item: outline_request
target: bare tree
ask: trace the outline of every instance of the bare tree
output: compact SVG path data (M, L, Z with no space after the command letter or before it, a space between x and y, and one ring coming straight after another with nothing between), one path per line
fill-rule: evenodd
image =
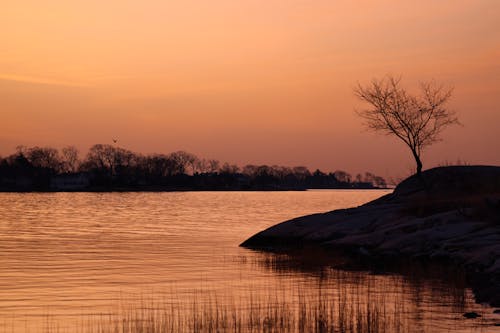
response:
M205 173L212 173L216 172L219 168L219 161L212 159L204 159L206 158L199 159L199 158L195 160L194 164L196 172Z
M296 166L292 168L293 173L298 180L302 181L304 180L311 175L311 174L308 168L304 166Z
M352 179L352 176L348 173L344 171L340 170L337 170L333 172L335 177L339 182L350 183Z
M85 164L87 169L93 169L109 173L110 176L115 174L116 165L114 155L115 149L113 146L106 144L95 144L88 151Z
M363 182L363 180L362 175L358 173L355 177L355 182L359 183Z
M60 171L61 163L59 152L55 148L47 147L40 147L36 146L26 150L26 156L31 163L36 167L53 169L56 173Z
M78 167L79 162L78 155L78 151L76 147L72 146L68 146L63 148L62 147L61 153L62 157L61 159L62 167L61 167L63 172L76 172Z
M417 165L417 176L421 174L422 168L421 153L424 148L441 140L439 136L445 127L459 123L455 112L448 109L446 105L452 94L452 88L439 85L432 81L420 83L420 94L414 95L407 92L400 84L401 79L390 76L380 80L374 80L367 86L358 85L354 90L355 95L361 100L370 104L371 108L356 112L365 120L368 129L390 135L394 135L405 143L410 149Z
M223 164L219 171L223 174L234 174L238 173L240 169L237 165L233 164L230 164L226 162L226 163Z
M209 172L212 173L216 173L219 168L220 163L219 161L214 159L211 159L208 161L209 165Z
M193 154L183 151L176 151L168 155L169 159L173 161L177 169L174 173L181 174L186 174L190 171L193 175L196 171L196 167L195 167L198 157Z

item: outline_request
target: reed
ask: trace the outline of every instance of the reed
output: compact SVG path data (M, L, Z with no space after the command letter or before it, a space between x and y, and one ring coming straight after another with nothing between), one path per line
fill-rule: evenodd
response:
M413 264L408 266L408 275L415 278L409 279L394 275L380 276L363 272L330 269L322 264L319 270L309 266L303 272L306 276L277 281L265 280L266 286L259 280L253 285L234 286L204 285L198 290L183 290L174 286L169 291L140 296L132 294L129 299L123 299L101 314L80 316L79 322L60 321L56 318L46 317L44 329L28 330L24 332L71 333L105 333L234 332L241 333L264 332L272 333L285 332L302 333L308 332L329 333L430 332L435 331L440 324L418 317L420 304L430 297L449 302L462 304L456 310L459 319L468 306L467 296L464 292L462 278L456 281L459 292L453 293L446 289L435 288L431 282L439 279L422 280L416 277L421 274L426 275L428 269L448 274L444 266L439 269L426 268ZM263 262L246 262L250 265L262 264L272 271L289 274L302 267L296 267L294 259L283 255L265 256ZM14 324L4 323L4 331L0 324L0 332L16 332ZM454 283L450 283L449 288L453 289ZM427 329L421 325L430 325Z
M402 317L404 310L403 303L388 302L386 295L375 295L370 293L370 286L344 285L336 295L329 294L324 286L319 286L316 293L305 294L299 287L290 294L291 290L276 290L258 295L250 292L237 298L213 293L196 292L192 299L173 302L165 302L143 301L139 304L127 304L117 314L106 316L95 316L89 320L88 325L82 332L91 333L147 333L188 332L236 332L240 333L263 332L271 333L286 332L309 332L328 333L332 332L355 333L412 332L411 327Z

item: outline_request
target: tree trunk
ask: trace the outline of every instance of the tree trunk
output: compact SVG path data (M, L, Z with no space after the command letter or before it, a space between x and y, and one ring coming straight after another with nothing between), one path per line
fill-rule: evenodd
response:
M422 170L422 166L423 166L419 155L416 151L412 149L412 152L416 162L417 166L416 173L418 177L421 177Z
M428 195L429 193L429 187L427 184L427 183L422 175L422 162L419 155L416 150L411 149L413 150L412 151L415 161L417 165L417 169L416 172L417 178L423 187L423 188Z

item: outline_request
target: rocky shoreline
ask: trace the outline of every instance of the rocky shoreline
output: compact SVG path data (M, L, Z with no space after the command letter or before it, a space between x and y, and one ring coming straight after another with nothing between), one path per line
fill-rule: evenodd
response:
M399 260L403 258L416 258L426 260L442 260L464 268L479 303L486 302L495 307L500 307L500 167L492 166L456 166L434 168L424 172L421 178L414 176L407 179L397 186L394 192L359 207L300 217L281 223L256 234L240 245L244 247L265 250L297 250L304 246L311 245L333 250L341 250L369 260Z

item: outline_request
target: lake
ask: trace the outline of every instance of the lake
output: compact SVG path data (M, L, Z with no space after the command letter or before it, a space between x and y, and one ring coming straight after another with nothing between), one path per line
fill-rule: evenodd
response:
M475 304L472 292L460 283L447 281L434 276L426 277L391 274L378 275L367 272L349 272L326 267L288 265L283 257L240 248L239 244L255 233L272 225L297 216L359 205L391 192L387 190L318 190L298 192L194 192L158 193L0 193L0 332L108 332L120 327L121 331L138 332L140 326L158 326L149 332L188 331L214 331L217 324L229 332L327 331L344 327L346 332L372 327L372 331L407 332L494 332L493 322L499 319L489 307ZM462 313L473 310L484 315L476 319L463 319Z

